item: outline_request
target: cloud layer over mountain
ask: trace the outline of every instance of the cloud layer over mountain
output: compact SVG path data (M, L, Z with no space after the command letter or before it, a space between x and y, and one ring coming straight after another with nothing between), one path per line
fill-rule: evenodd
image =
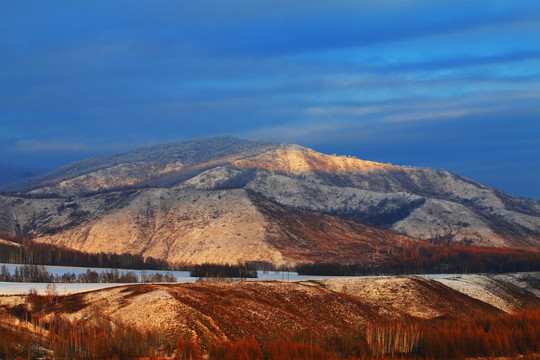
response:
M210 5L206 2L173 1L149 2L117 1L94 1L90 3L36 2L0 3L0 109L0 163L52 168L92 156L180 139L231 133L254 139L289 141L330 153L350 154L383 162L448 169L517 195L540 198L537 185L540 180L539 117L540 113L540 5L535 1L379 1L365 5L352 1L273 1L269 3L236 0Z

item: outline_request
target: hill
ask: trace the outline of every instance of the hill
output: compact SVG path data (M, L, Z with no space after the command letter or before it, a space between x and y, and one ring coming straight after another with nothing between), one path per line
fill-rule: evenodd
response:
M439 280L415 277L388 277L326 280L302 282L202 282L191 284L153 284L126 286L60 296L51 291L46 295L14 295L0 297L0 334L9 341L0 343L0 350L17 352L10 344L18 343L25 349L47 352L60 358L64 351L72 356L90 351L93 355L114 353L133 358L135 354L170 356L181 348L182 342L194 341L196 346L211 353L216 344L238 343L251 338L268 351L270 343L284 339L277 345L280 354L297 344L316 345L335 355L315 358L378 358L382 355L415 354L438 358L485 357L491 354L507 355L526 354L537 350L538 329L538 273L490 276L468 275ZM435 341L433 353L428 352L430 341ZM452 356L452 349L459 349L459 356ZM291 358L311 358L308 351L307 356L291 356Z

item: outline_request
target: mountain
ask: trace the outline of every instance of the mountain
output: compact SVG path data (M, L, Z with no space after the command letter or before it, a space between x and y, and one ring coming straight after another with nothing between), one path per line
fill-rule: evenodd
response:
M281 264L308 261L374 262L397 247L426 239L480 245L539 249L540 242L540 201L515 197L447 171L398 166L362 160L352 157L326 155L304 147L287 143L253 142L225 136L140 148L131 152L82 161L25 181L11 188L11 195L0 196L0 232L29 237L86 251L128 252L180 262L236 262L240 260L263 260Z
M47 170L39 168L28 167L24 167L11 165L0 165L0 189L7 187L12 184L17 183L22 181L42 174L47 172Z

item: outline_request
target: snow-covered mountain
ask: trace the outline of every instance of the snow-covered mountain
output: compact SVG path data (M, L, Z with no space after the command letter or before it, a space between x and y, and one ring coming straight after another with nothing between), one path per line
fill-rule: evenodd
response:
M293 144L248 141L226 136L167 144L75 163L18 184L11 188L13 195L0 197L0 231L30 237L87 251L131 252L176 261L199 262L235 262L239 260L263 260L281 263L322 260L357 261L376 261L381 251L415 239L436 239L480 245L540 248L540 201L515 197L447 171L397 166L361 160L353 157L327 155Z

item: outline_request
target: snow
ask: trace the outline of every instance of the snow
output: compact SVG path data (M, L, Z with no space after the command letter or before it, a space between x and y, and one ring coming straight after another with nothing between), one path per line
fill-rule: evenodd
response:
M0 282L0 294L5 295L27 294L32 289L36 289L39 294L47 294L47 286L51 284L43 283L31 283L9 282ZM58 294L67 294L101 289L118 286L132 285L134 284L108 283L56 283L56 290Z

